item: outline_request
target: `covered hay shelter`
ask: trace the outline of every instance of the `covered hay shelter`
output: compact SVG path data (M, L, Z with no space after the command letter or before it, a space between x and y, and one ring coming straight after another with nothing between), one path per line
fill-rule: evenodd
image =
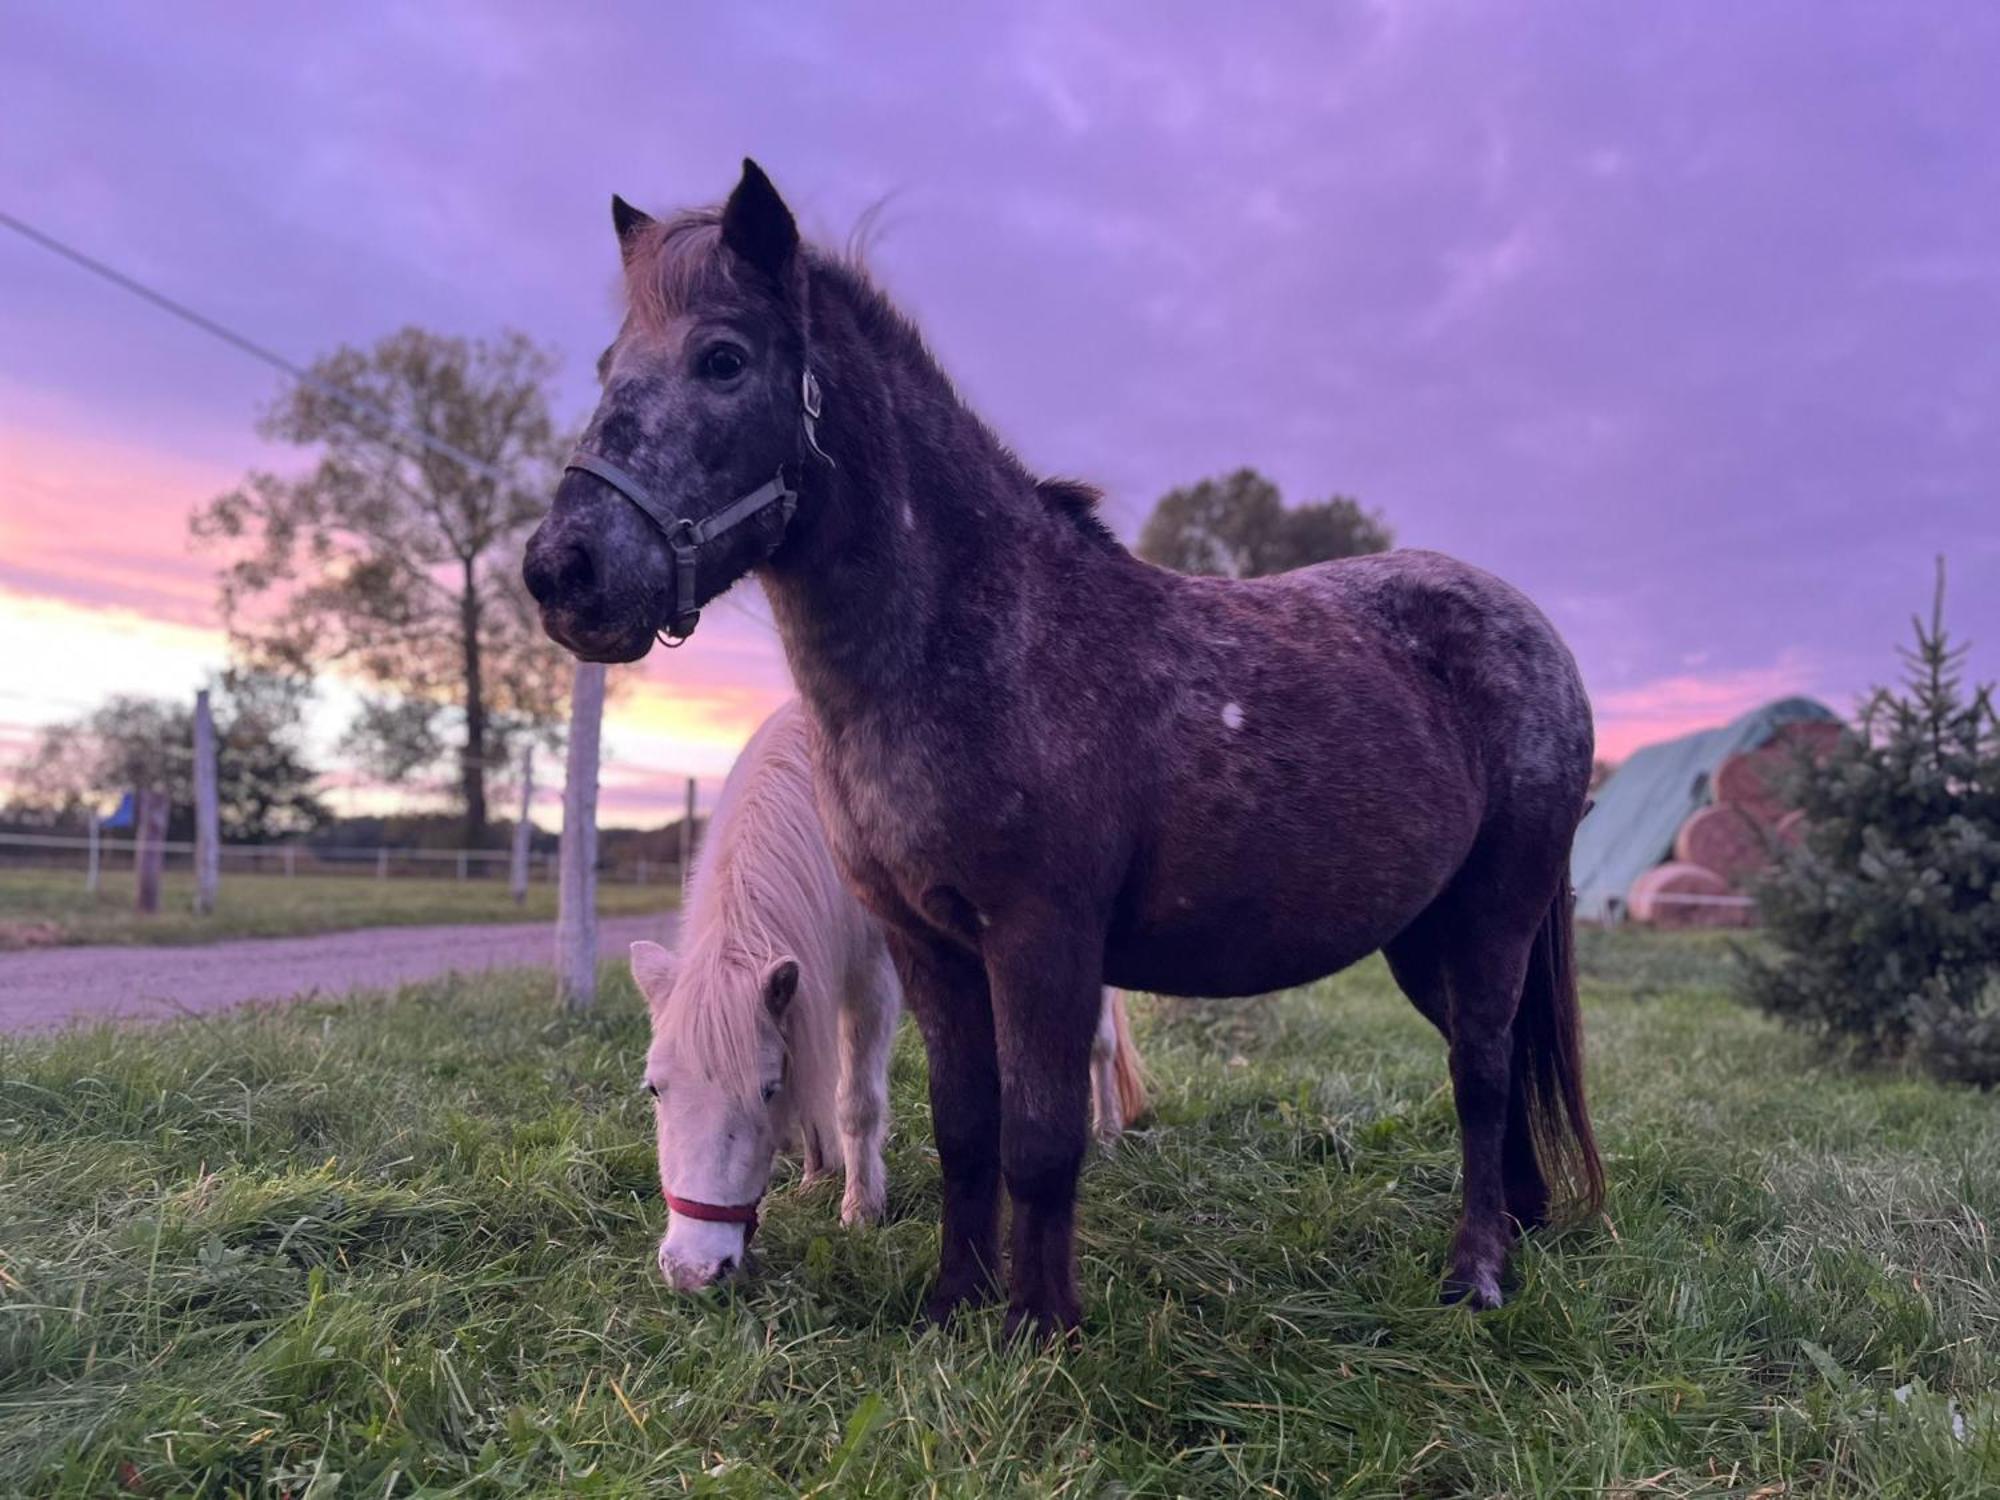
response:
M1624 761L1595 793L1595 804L1579 827L1572 851L1572 876L1579 919L1602 922L1622 917L1627 894L1642 875L1672 856L1677 835L1695 813L1715 800L1714 780L1723 763L1738 754L1763 748L1788 724L1800 722L1841 722L1835 712L1809 697L1787 697L1750 711L1728 724L1645 747Z

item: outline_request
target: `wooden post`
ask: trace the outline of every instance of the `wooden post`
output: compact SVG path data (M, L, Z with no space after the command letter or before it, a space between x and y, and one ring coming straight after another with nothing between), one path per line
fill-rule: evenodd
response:
M381 880L387 879L388 871L389 850L386 846L378 847L376 865L376 879Z
M515 905L523 904L527 895L531 832L530 814L534 787L534 747L531 741L523 750L521 775L522 781L519 816L513 832L510 868L510 892Z
M162 790L148 788L139 791L135 815L137 845L135 855L135 906L140 913L151 914L158 912L164 853L164 845L170 808L168 794Z
M284 846L284 861L285 873L288 878L296 876L296 866L297 844L289 843Z
M596 918L597 805L600 734L605 685L605 666L580 661L574 671L564 799L564 817L560 848L559 905L556 945L557 995L572 1012L588 1011L595 1005L597 955Z
M681 887L684 896L691 878L697 787L696 778L688 777L686 784L685 810L680 832L680 865Z
M88 846L86 880L86 892L94 897L100 890L100 816L93 808L88 815Z
M209 707L207 687L194 694L194 910L203 917L215 910L215 890L222 882L222 828L215 790L215 712Z

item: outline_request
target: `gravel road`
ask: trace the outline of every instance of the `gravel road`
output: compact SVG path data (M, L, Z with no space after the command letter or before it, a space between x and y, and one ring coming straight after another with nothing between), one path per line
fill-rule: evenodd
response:
M449 973L551 965L554 924L523 924L372 928L306 937L240 940L195 947L104 946L53 948L0 954L0 1031L47 1030L79 1022L165 1019L181 1013L208 1012L248 1002L343 995L353 990L388 988ZM605 957L622 956L631 940L646 937L671 944L676 917L666 914L599 918L599 949Z

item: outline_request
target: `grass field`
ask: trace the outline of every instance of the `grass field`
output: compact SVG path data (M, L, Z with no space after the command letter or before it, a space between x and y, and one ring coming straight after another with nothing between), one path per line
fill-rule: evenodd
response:
M1313 989L1243 1005L1138 1007L1160 1100L1156 1118L1088 1171L1080 1237L1088 1341L1068 1355L1000 1345L996 1312L945 1334L911 1329L934 1253L935 1181L912 1036L898 1051L890 1224L842 1233L833 1189L774 1194L752 1284L695 1301L674 1298L651 1268L661 1217L638 1071L644 1023L624 983L588 1022L553 1016L542 977L417 988L392 998L141 1031L0 1044L0 1494L381 1496L427 1494L1942 1496L2000 1493L1999 1119L1988 1096L1836 1070L1723 996L1717 947L1616 937L1587 943L1594 1091L1613 1184L1607 1219L1527 1246L1509 1307L1481 1317L1435 1303L1455 1184L1455 1139L1440 1047L1373 963Z
M96 898L84 893L81 875L71 871L0 871L0 950L57 943L192 944L232 938L291 936L372 926L553 920L556 913L555 886L548 883L531 885L523 906L510 900L505 876L467 881L409 878L377 880L369 876L299 876L227 874L222 881L217 911L203 918L192 912L194 884L190 873L170 873L163 881L161 911L147 918L134 911L130 872L106 878ZM653 912L673 904L678 891L670 882L645 885L604 883L599 888L599 912L606 914Z

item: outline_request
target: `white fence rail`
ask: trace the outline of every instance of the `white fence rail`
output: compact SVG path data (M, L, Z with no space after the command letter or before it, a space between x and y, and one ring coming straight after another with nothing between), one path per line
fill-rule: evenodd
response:
M221 843L216 852L223 873L268 874L304 878L329 875L468 880L506 872L513 855L509 849L442 849L384 846L316 846L299 843L265 844ZM92 868L129 871L137 849L135 838L101 835L96 839L71 835L0 833L0 869L72 870L86 880ZM605 877L644 885L657 881L679 883L679 868L676 862L639 858L604 872ZM557 855L552 852L530 852L527 857L527 881L548 884L555 879ZM192 869L197 846L194 842L169 840L162 845L168 869Z

